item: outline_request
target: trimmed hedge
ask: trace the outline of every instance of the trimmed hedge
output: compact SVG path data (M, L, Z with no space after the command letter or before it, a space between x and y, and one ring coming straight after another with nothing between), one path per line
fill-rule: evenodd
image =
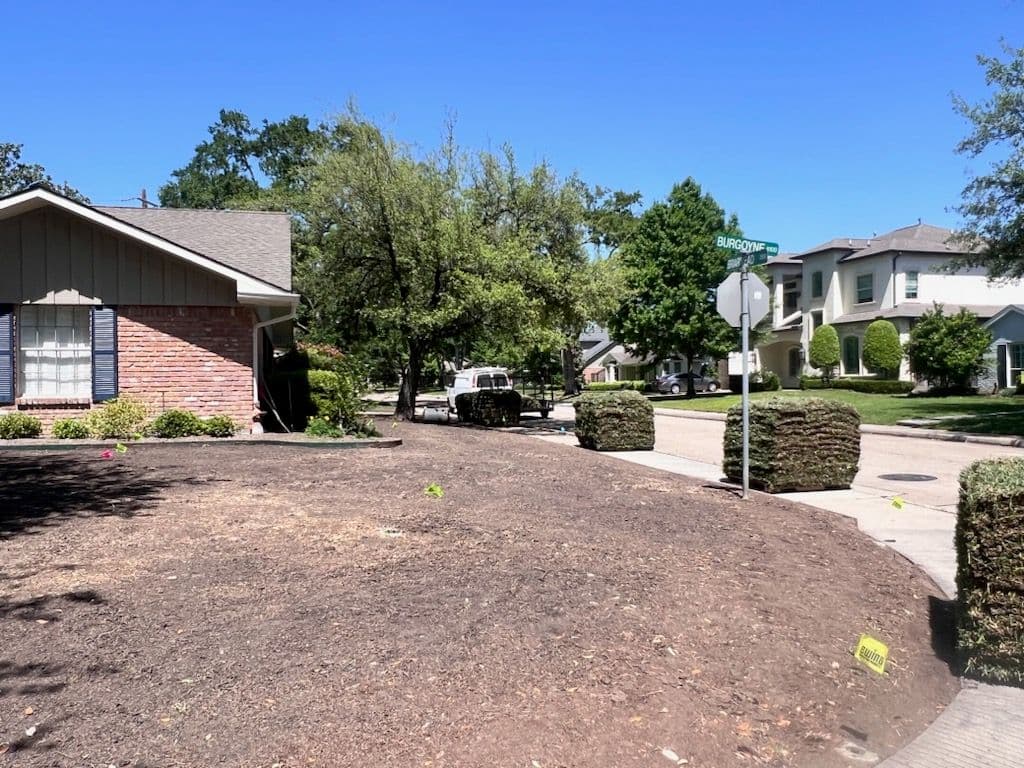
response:
M462 393L456 397L456 409L460 421L490 427L518 426L522 404L522 395L514 390L502 389L486 389L481 391Z
M128 395L123 395L107 401L99 408L90 411L84 419L93 437L101 439L134 439L141 436L148 411L146 404Z
M72 418L63 418L54 421L51 429L53 437L60 439L84 439L89 437L89 428L83 421Z
M205 435L219 438L233 437L238 427L229 416L221 414L209 417L203 420L203 431Z
M0 415L0 439L18 439L38 437L42 431L41 421L33 416L14 412Z
M823 389L827 388L847 390L870 394L909 394L915 387L914 382L886 379L862 378L835 378L827 386L820 377L801 376L800 389Z
M645 391L648 386L649 382L642 380L623 380L614 382L593 382L586 384L585 390L595 392L630 390L641 392Z
M203 420L190 411L182 409L170 409L157 416L147 429L149 435L160 438L177 438L203 435L205 432Z
M960 495L955 539L957 554L957 644L966 674L988 680L1024 685L1024 458L979 460L962 471L960 478Z
M856 409L847 404L821 399L772 398L750 404L750 484L771 493L849 488L858 468L860 453L860 418ZM740 405L736 405L728 410L724 443L724 473L732 480L742 479L742 414Z
M575 432L580 445L585 448L600 451L653 450L655 437L653 406L647 398L635 391L584 393L574 404L576 415Z

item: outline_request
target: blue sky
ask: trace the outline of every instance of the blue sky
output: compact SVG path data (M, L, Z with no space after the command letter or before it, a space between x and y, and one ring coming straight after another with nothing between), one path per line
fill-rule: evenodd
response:
M692 174L727 210L736 212L747 235L780 242L783 250L800 250L835 236L863 236L923 220L950 227L970 162L952 151L968 127L951 109L951 91L976 101L986 92L976 53L999 53L999 38L1024 46L1024 4L1015 0L846 2L669 2L461 3L215 2L131 3L57 2L41 13L42 4L14 3L4 8L5 65L0 80L0 140L24 143L24 159L44 164L57 179L70 181L96 202L117 203L147 187L152 198L173 169L185 163L222 106L242 110L257 120L299 113L318 118L338 112L354 97L364 113L389 125L398 137L429 149L437 144L446 114L456 113L458 139L467 148L496 148L509 141L524 163L546 158L563 175L575 171L591 183L642 192L647 203L665 196L674 183Z

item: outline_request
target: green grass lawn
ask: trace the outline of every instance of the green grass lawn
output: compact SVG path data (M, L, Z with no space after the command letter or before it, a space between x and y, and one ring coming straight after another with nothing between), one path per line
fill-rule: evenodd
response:
M864 423L891 425L905 419L940 419L931 427L957 431L1004 435L1024 435L1024 397L960 396L937 398L866 394L845 390L785 390L777 392L762 392L750 394L753 401L775 396L794 398L819 397L847 403L857 408ZM741 400L739 395L703 396L691 399L654 402L655 407L714 412L724 412Z

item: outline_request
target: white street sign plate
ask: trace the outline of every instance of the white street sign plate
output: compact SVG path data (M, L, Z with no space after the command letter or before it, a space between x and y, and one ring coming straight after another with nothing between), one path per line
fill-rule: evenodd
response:
M741 273L733 272L717 287L716 307L718 312L732 327L740 327L741 323L740 317L742 312L741 299ZM748 285L750 312L750 327L754 326L767 315L770 307L770 300L768 288L756 274L748 273Z

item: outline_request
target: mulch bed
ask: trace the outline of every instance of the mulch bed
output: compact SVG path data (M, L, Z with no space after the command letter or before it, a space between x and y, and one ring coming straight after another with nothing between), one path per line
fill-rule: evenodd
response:
M0 766L492 766L850 765L835 748L847 741L885 757L924 729L956 692L958 682L933 648L930 621L939 593L912 565L863 536L846 519L764 496L744 504L731 493L528 436L432 425L389 425L406 443L395 449L333 452L286 446L135 446L111 461L84 454L0 453ZM850 652L863 631L890 644L890 674L879 678L853 660ZM423 492L431 483L444 489L440 499Z

